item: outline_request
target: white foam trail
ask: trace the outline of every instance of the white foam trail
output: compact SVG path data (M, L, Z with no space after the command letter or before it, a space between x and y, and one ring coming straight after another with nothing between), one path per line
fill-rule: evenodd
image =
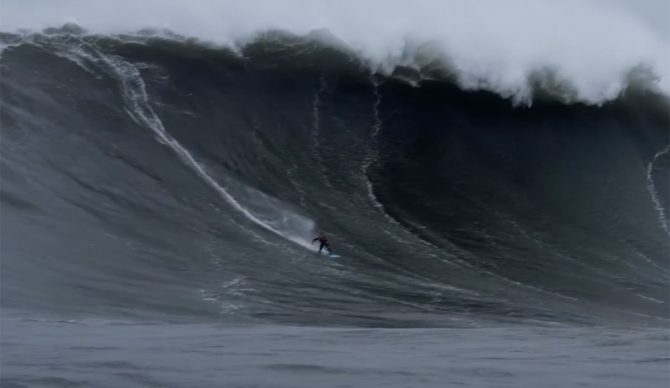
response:
M658 215L660 224L664 230L668 233L670 233L670 227L669 222L665 214L665 210L660 201L653 179L654 164L657 159L662 156L670 152L670 144L668 146L655 154L651 161L649 163L647 167L646 177L647 181L647 187L650 194L651 199L655 209Z
M574 100L597 104L615 98L627 87L631 70L649 68L660 77L658 85L667 95L670 91L670 29L660 27L632 9L641 1L623 3L601 0L412 0L324 0L318 1L296 0L86 0L32 0L29 5L23 0L3 0L2 30L35 29L75 22L95 33L131 33L146 28L169 29L179 34L230 47L241 47L265 30L280 29L299 35L306 35L316 30L327 30L340 42L347 46L374 71L388 73L398 66L449 68L462 87L490 90L523 102L532 98L532 76L539 73L554 74L550 78L575 93Z
M378 85L373 81L373 90L375 97L375 101L373 107L373 123L372 132L370 136L372 152L364 159L362 167L363 176L365 183L368 197L375 208L376 207L385 216L387 220L393 224L398 225L397 221L388 215L383 205L379 201L374 192L374 187L369 178L369 167L377 160L379 152L378 147L378 136L381 130L383 124L379 114L379 108L381 104L381 96L378 90Z
M324 164L319 150L320 146L320 139L319 139L321 128L320 108L321 102L321 94L328 90L325 78L321 77L319 81L319 88L314 93L312 109L313 113L313 126L312 130L313 146L313 153L320 167L322 177L326 186L333 189L333 187L326 173L326 168Z
M304 235L297 235L288 230L279 228L276 224L290 226L287 218L304 223L306 233L313 229L313 222L301 216L285 211L279 211L282 215L282 219L276 220L269 220L263 219L258 215L253 213L244 206L222 186L208 174L205 170L185 148L166 131L161 121L150 106L144 82L137 67L117 56L107 56L97 52L98 58L103 61L114 74L121 84L122 91L127 107L127 113L139 124L147 127L153 131L157 139L175 152L180 159L211 187L230 205L254 223L280 236L309 249L313 248ZM267 196L261 200L270 201Z
M639 297L643 299L648 300L655 303L661 304L665 303L664 301L660 300L647 296L640 294L635 294Z

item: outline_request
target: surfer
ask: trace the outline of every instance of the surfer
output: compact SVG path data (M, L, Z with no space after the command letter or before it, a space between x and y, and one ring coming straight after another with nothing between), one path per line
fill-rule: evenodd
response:
M317 237L312 240L312 244L313 243L317 241L320 243L319 252L320 254L322 250L325 247L328 252L331 253L331 251L329 243L327 238L323 232L321 232Z

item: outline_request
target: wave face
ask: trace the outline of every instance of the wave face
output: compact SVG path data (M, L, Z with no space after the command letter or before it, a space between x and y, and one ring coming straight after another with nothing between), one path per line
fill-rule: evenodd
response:
M452 78L419 78L410 68L375 74L357 56L314 38L268 32L235 51L204 45L194 40L146 35L88 35L71 25L31 35L2 34L2 167L2 306L24 311L115 316L221 319L236 322L265 322L320 325L437 326L482 324L495 321L606 324L632 322L668 324L670 123L666 96L633 87L616 99L602 105L572 104L551 94L537 95L531 106L520 106L496 93L470 90ZM326 259L307 249L318 230L326 231L340 259Z

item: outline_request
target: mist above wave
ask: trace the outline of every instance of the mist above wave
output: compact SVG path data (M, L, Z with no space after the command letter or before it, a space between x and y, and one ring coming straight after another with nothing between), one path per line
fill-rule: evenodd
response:
M110 34L135 32L149 28L170 30L177 34L239 50L258 40L258 36L270 30L280 30L296 36L308 36L321 42L352 53L375 73L390 74L400 68L413 70L422 74L449 76L465 89L490 90L521 103L530 103L537 88L557 90L565 100L597 104L616 98L634 83L643 84L645 88L657 88L668 96L670 82L666 73L670 63L663 38L636 16L603 2L569 0L564 2L508 0L504 2L488 0L474 2L462 0L445 2L426 0L408 2L374 0L363 3L351 1L279 1L260 0L245 2L235 0L217 1L163 1L152 0L139 3L130 1L112 2L38 2L28 7L15 0L4 4L3 29L12 31L23 28L36 29L73 22L93 33Z

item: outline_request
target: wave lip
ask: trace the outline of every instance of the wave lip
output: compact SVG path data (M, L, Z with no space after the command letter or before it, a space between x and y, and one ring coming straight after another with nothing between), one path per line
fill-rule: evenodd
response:
M538 85L558 84L564 99L592 104L599 104L616 98L635 80L643 79L646 87L656 87L667 96L670 91L668 41L635 15L606 2L569 0L561 2L512 0L504 1L480 1L475 5L467 1L444 2L424 0L409 3L398 1L371 1L364 3L349 1L312 3L263 1L250 2L234 1L171 2L168 7L162 2L123 2L113 7L105 2L60 2L57 6L43 3L27 12L18 1L4 4L5 28L10 32L23 28L37 29L73 21L94 33L108 34L131 33L145 29L170 30L177 34L236 49L242 48L268 31L282 31L297 36L320 40L322 44L352 52L373 71L389 75L399 68L410 68L422 73L451 75L463 88L494 91L524 104L531 103ZM109 16L117 14L118 7L127 10L121 18Z

